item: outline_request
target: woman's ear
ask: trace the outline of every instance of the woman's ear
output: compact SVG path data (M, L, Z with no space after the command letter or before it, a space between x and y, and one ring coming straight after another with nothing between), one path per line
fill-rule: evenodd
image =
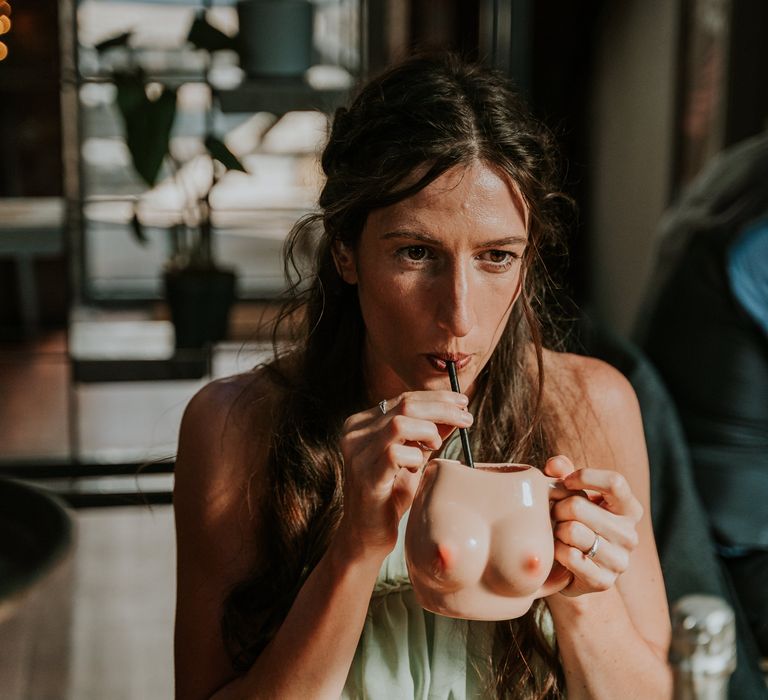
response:
M352 285L357 284L358 279L357 275L355 255L353 249L342 242L336 239L333 244L332 253L337 270L342 279L347 283Z

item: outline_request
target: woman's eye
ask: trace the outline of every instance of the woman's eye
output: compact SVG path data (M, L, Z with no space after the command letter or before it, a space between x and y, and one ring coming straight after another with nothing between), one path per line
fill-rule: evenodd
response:
M490 250L483 254L483 256L487 261L499 266L510 265L514 260L518 259L518 255L510 251L500 250Z
M426 247L422 246L410 246L403 249L402 252L407 259L413 261L420 261L424 260L427 256L428 251Z

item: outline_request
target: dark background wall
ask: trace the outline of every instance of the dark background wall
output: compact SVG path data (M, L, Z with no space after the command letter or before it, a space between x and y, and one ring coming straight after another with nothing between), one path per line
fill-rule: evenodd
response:
M504 8L513 55L505 61L536 113L553 129L561 146L566 189L578 203L579 217L570 228L570 261L560 276L578 303L592 306L608 323L626 331L641 296L644 280L652 261L653 240L660 216L684 183L681 157L683 113L688 86L681 68L686 56L689 29L700 0L630 0L620 3L553 0L380 0L369 2L376 30L369 38L369 66L373 70L418 48L453 49L471 57L489 58L487 17L492 8ZM60 195L62 191L59 16L55 0L17 0L14 4L13 29L5 38L11 53L0 65L0 197ZM768 88L764 78L768 70L768 3L733 0L727 5L730 27L722 101L725 117L723 147L764 129L768 105ZM61 258L37 261L43 323L61 323L64 311L65 265ZM0 258L0 326L14 325L17 314L14 261Z
M58 3L54 0L12 0L12 29L2 38L9 51L8 56L0 65L0 198L17 197L60 196L63 190L60 90L60 53ZM44 326L60 326L65 323L67 310L67 270L64 256L35 259L35 275L38 285L40 320ZM16 279L18 269L12 257L0 256L0 337L14 337L19 325L19 303Z
M12 30L3 37L9 50L8 56L0 65L0 197L41 196L61 195L62 191L61 121L59 88L60 74L58 3L54 0L12 0Z

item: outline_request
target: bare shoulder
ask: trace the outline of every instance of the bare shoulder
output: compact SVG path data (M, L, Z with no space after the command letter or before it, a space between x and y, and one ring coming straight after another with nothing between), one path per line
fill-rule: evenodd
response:
M598 418L612 420L621 420L634 414L639 410L636 394L631 384L623 374L611 365L596 358L567 353L545 351L544 357L545 373L552 379L551 390L564 399L589 406Z
M253 371L213 381L197 392L187 405L181 422L175 471L174 500L178 533L199 530L202 538L226 535L226 544L219 542L215 552L235 550L234 544L246 538L238 533L251 533L258 524L260 503L268 488L266 469L273 429L284 392L275 377L286 371L292 371L289 357L277 373L266 367L260 367Z
M193 448L196 452L203 448L205 453L220 453L233 445L226 437L237 436L242 430L246 421L244 411L238 410L238 406L245 392L249 390L254 378L251 374L243 374L212 381L197 392L188 403L183 416L180 434L181 448Z
M233 487L243 486L250 478L268 449L267 439L276 403L276 389L266 378L263 370L216 380L208 384L195 394L185 409L179 433L179 445L176 463L176 488L186 486L224 488L232 494Z
M583 455L592 461L596 459L603 463L616 461L617 452L623 452L628 449L645 454L645 448L639 404L633 387L623 374L609 364L598 359L574 354L545 351L544 362L547 380L546 401L557 416L563 432L564 442L573 449L577 443ZM617 462L627 464L623 459Z

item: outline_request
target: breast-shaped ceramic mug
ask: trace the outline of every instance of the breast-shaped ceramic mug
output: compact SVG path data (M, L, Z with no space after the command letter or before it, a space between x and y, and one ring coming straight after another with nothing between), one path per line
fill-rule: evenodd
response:
M475 470L454 460L434 459L426 465L411 508L405 536L405 559L417 600L423 608L445 616L475 620L502 620L520 617L529 610L534 600L556 593L568 584L571 574L554 561L554 539L550 514L550 502L571 494L558 481L527 465L477 463Z

